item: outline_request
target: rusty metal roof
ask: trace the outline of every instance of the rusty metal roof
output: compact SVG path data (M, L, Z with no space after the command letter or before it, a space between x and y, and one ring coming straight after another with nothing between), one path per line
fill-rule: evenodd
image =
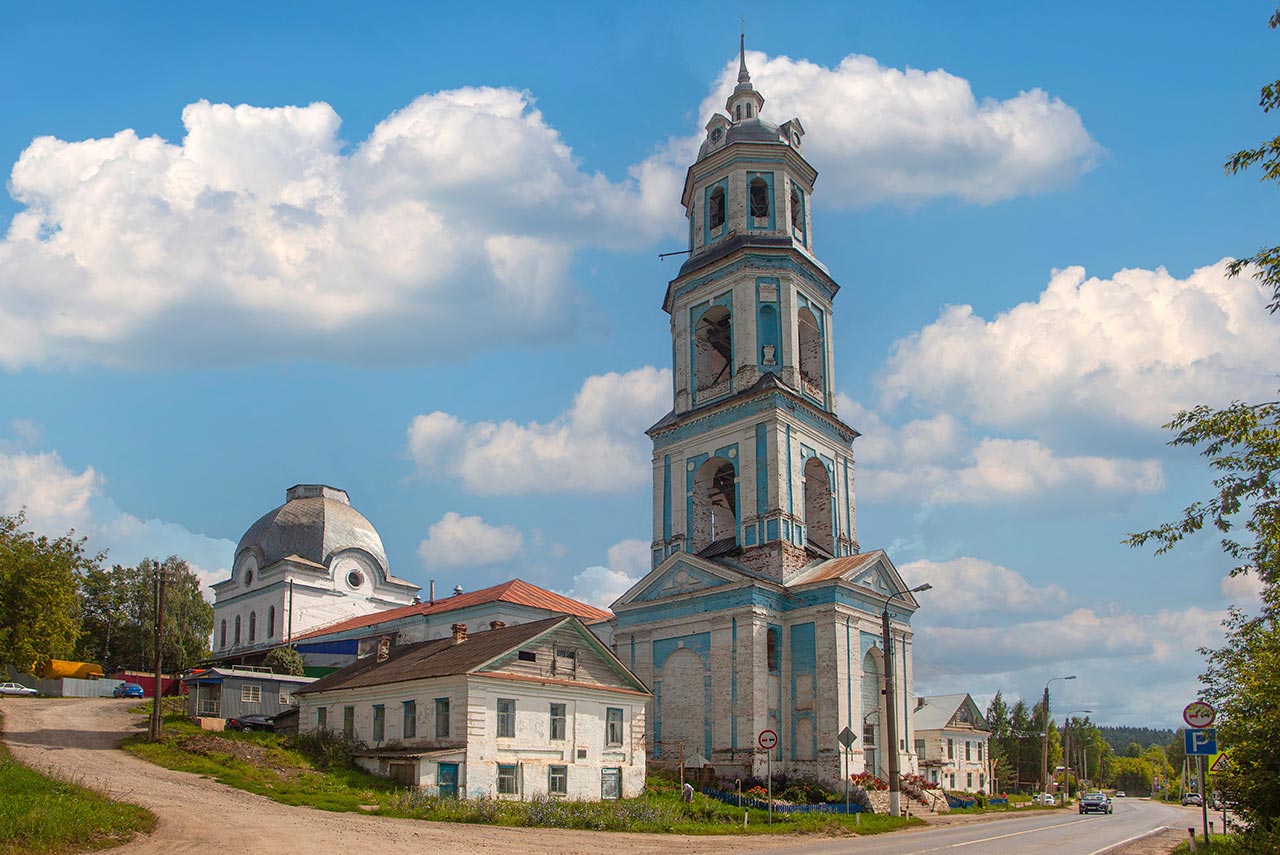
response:
M473 606L496 602L506 602L578 617L590 622L611 618L611 613L518 579L513 579L501 584L436 600L434 603L423 602L348 619L294 636L293 640L298 641L340 632L369 627L418 615L435 615Z
M824 561L804 571L788 583L788 587L809 584L837 579L848 573L859 571L870 566L884 556L882 549Z

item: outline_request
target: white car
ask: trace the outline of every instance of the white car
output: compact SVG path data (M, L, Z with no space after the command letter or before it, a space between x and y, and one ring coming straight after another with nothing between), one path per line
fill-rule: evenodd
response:
M1050 793L1038 793L1033 799L1033 804L1044 805L1056 805L1056 798Z
M25 686L19 683L13 682L7 682L0 685L0 695L31 696L35 696L40 693L36 690Z

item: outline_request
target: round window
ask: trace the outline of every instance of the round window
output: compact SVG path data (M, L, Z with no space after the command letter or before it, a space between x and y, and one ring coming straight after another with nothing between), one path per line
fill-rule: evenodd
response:
M346 579L348 585L352 588L359 588L364 583L363 575L359 570L352 570L347 574Z
M718 127L712 130L711 135L711 140L714 142L718 142L721 138L723 134L723 130Z

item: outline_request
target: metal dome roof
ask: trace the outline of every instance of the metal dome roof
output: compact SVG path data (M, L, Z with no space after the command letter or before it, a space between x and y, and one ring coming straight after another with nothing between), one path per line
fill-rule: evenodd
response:
M292 555L326 567L335 552L353 548L365 551L377 562L385 575L389 575L386 554L380 537L370 522L351 506L346 491L322 485L297 485L287 490L285 504L265 514L250 527L241 538L235 551L238 557L245 549L254 549L263 568Z

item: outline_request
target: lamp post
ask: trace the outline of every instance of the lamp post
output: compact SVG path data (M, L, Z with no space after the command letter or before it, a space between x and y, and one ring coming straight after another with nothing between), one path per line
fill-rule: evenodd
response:
M1064 789L1063 806L1066 806L1066 799L1070 796L1069 775L1069 769L1071 761L1070 744L1071 732L1069 718L1071 715L1081 713L1088 714L1092 714L1092 710L1084 709L1082 710L1072 710L1064 714ZM1078 774L1078 781L1081 779Z
M885 598L882 614L882 629L885 660L885 685L886 737L888 753L889 793L889 814L896 817L900 815L899 756L896 720L896 698L893 673L893 650L890 626L889 602L895 597L930 590L932 585L925 583L908 590L894 592Z
M1049 780L1048 773L1049 742L1048 738L1049 716L1049 685L1056 680L1076 680L1076 675L1053 677L1046 683L1043 694L1043 717L1042 740L1042 772L1041 781L1044 792L1047 792Z

